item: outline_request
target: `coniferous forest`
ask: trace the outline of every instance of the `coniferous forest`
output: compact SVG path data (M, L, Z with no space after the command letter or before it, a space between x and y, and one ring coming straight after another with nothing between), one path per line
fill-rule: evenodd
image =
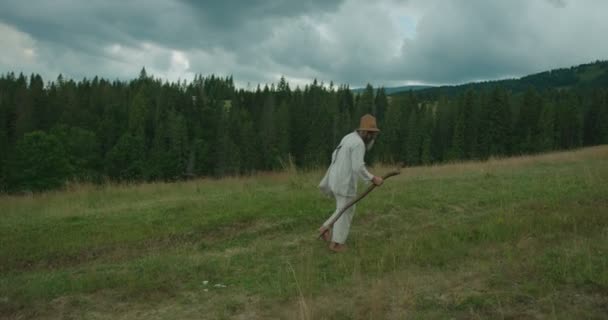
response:
M576 67L515 80L500 81L455 87L405 92L388 96L383 88L374 88L370 85L356 95L348 86L313 82L303 87L292 87L282 78L278 83L250 90L236 89L232 77L198 76L192 81L166 82L147 75L143 69L138 78L130 81L113 81L97 78L76 81L62 77L46 82L41 76L10 73L0 76L0 191L5 192L34 192L58 188L69 182L103 183L109 181L133 182L148 181L170 181L195 177L220 177L283 169L288 166L306 169L326 167L332 151L343 135L355 129L361 116L366 113L374 114L382 131L373 149L367 156L367 162L404 163L411 166L461 160L528 154L608 143L608 62L591 63L594 82L589 82L589 72L583 73Z

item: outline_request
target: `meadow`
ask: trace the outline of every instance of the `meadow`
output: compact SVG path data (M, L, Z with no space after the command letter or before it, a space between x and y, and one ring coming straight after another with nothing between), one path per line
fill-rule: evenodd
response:
M333 254L317 236L316 230L334 208L334 201L321 195L316 187L324 171L299 172L295 169L246 177L132 185L70 185L66 190L25 196L0 196L0 319L579 319L605 319L608 315L608 145L571 151L520 157L405 168L357 205L346 253ZM369 170L379 176L393 168L378 166Z

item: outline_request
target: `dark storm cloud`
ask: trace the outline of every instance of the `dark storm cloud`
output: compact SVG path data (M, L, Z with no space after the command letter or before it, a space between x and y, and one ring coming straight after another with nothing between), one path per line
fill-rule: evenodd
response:
M190 78L196 73L230 75L241 85L274 82L282 75L297 83L308 83L314 78L359 86L369 82L375 85L394 85L408 82L451 83L516 76L608 58L608 46L602 38L608 31L604 16L608 9L608 2L600 0L522 0L502 1L458 0L306 1L255 0L249 1L140 0L124 1L25 1L5 0L0 3L0 37L4 53L0 59L0 73L11 71L37 72L52 78L59 73L75 77L99 75L111 78L134 78L143 65L156 76L173 79Z

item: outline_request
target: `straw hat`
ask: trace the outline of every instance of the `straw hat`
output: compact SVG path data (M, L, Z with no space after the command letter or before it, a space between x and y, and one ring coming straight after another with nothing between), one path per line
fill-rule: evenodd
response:
M360 120L360 127L356 130L363 131L368 131L377 132L381 131L377 128L376 122L376 118L369 114L365 114L367 115L362 116Z

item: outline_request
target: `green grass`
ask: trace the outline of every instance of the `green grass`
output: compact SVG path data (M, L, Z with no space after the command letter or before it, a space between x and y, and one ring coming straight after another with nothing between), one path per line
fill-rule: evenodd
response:
M316 229L333 208L333 201L320 195L316 186L323 172L270 174L238 179L202 180L170 184L118 185L102 187L73 186L67 191L23 197L0 197L0 318L72 319L268 319L495 319L602 319L608 312L608 146L580 150L538 156L405 169L402 174L387 181L358 205L346 254L331 254L316 237ZM371 171L381 174L391 168L376 168Z

